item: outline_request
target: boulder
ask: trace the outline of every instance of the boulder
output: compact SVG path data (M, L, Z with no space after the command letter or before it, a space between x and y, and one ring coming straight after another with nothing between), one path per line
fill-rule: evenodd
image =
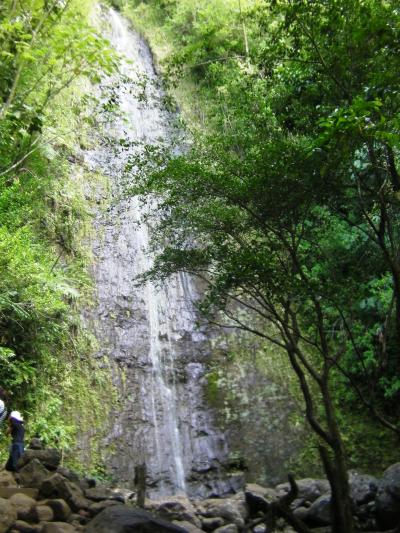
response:
M326 494L330 492L330 486L328 481L324 479L320 479L304 478L306 479L295 480L298 487L298 498L306 501L313 502L318 499L321 495ZM277 494L279 498L286 495L290 491L290 487L289 483L283 483L276 487Z
M308 516L309 508L305 508L307 507L299 506L301 507L297 507L293 512L294 516L300 520L304 521L306 520Z
M154 512L158 516L168 521L187 521L199 528L201 527L201 521L196 515L196 510L191 501L187 498L179 496L175 496L166 498L156 501L147 500L146 507L149 511Z
M26 449L26 450L20 459L18 463L20 467L27 465L31 460L37 459L41 463L49 470L56 470L59 465L61 461L61 453L56 449Z
M79 484L80 480L80 478L78 474L72 470L68 468L59 466L56 471L58 473L67 479L67 480L77 484Z
M99 486L97 487L89 488L84 491L84 493L87 498L96 502L99 502L103 500L115 500L125 504L125 499L124 495L110 489L106 487Z
M37 450L41 450L45 447L43 443L40 438L34 437L36 438L32 438L28 446L29 449Z
M351 493L351 497L354 504L358 506L365 504L371 501L375 498L378 488L378 480L374 477L369 475L361 474L355 471L349 471L349 480Z
M75 524L86 522L87 519L80 516L79 514L75 513L71 513L67 521L68 523Z
M46 505L52 509L54 516L55 521L67 521L71 514L71 510L69 506L65 500L61 499L49 499L45 501Z
M72 525L67 523L61 522L52 522L50 523L46 523L43 527L41 531L41 533L76 533L76 528Z
M86 478L82 478L74 471L68 468L59 466L55 472L59 473L69 481L74 483L82 489L83 491L91 487L94 487L96 483L95 480L90 479Z
M47 505L37 505L35 509L37 521L40 522L46 522L54 520L54 514L52 508Z
M20 484L25 487L35 488L39 488L44 480L49 474L49 472L36 457L22 467L19 472Z
M87 488L94 488L97 484L97 483L96 479L89 477L84 477L83 481L87 486Z
M247 484L246 483L245 492L245 493L248 492L255 495L260 496L270 503L278 498L278 495L275 489L270 488L261 486L261 485L251 483Z
M183 529L188 533L203 533L203 529L200 529L190 522L178 520L174 520L172 523L177 526L181 527Z
M12 495L9 500L15 508L17 512L17 516L19 520L26 521L35 521L36 514L35 513L35 507L37 503L34 499L22 493L17 493Z
M30 524L22 520L17 520L14 524L12 529L21 533L39 533L41 530L42 526L38 524Z
M84 491L89 488L95 486L96 482L91 483L92 481L85 478L81 478L78 474L69 468L67 468L64 466L60 466L56 469L57 474L61 474L64 477L76 485Z
M375 500L376 518L379 526L384 529L394 528L400 521L400 463L395 463L386 469L380 482Z
M115 505L116 505L121 502L119 502L115 500L102 500L104 501L92 503L89 507L89 512L92 517L96 515L106 508Z
M46 478L42 483L40 487L40 494L45 497L55 496L56 497L62 497L61 493L65 493L65 487L68 480L58 473L56 473Z
M265 497L261 491L257 492L252 490L247 485L245 493L245 501L250 514L250 516L255 516L260 512L265 513L268 511L270 503L272 503L273 499L269 497ZM276 492L274 500L277 498Z
M205 512L202 514L206 517L223 517L226 523L234 523L240 528L244 528L244 522L248 515L248 511L244 500L226 499L210 499L204 501L203 504L205 508Z
M314 526L325 526L331 524L331 499L330 494L324 494L315 500L312 504L308 509L307 516L307 523Z
M382 478L381 485L394 499L400 500L400 463L395 463L389 467L385 470Z
M11 472L5 470L1 470L3 471L0 471L0 487L4 487L15 486L17 485L14 476Z
M400 521L400 501L392 496L383 486L378 489L377 495L375 501L375 507L376 519L379 526L382 530L390 529L396 527Z
M212 517L208 518L203 518L202 521L202 529L205 531L213 531L216 529L225 525L225 520L221 517Z
M223 526L222 526L213 531L215 532L213 533L238 533L239 531L238 527L234 524L228 524Z
M83 496L83 491L76 484L69 481L57 472L50 477L44 480L40 488L40 493L45 497L61 498L67 501L73 511L78 511L81 509L88 509L92 502Z
M146 511L130 507L127 505L119 504L106 508L94 518L87 526L86 533L125 533L128 531L139 531L142 533L165 533L170 532L183 533L187 533L185 529L160 519Z
M0 533L6 533L17 519L17 513L16 509L12 503L8 500L0 498Z
M38 489L29 488L15 487L0 487L0 498L8 499L12 497L14 494L24 494L36 500L38 496Z

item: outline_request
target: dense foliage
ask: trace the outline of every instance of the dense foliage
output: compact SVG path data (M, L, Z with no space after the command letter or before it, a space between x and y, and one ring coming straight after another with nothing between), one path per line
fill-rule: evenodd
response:
M397 417L396 404L400 387L398 340L400 335L398 222L399 180L397 168L398 134L398 12L394 4L377 2L258 3L246 13L251 45L248 60L229 59L234 48L245 46L236 31L241 21L236 11L236 24L222 25L223 12L234 18L235 12L220 3L163 2L166 13L164 24L172 26L178 50L167 63L197 75L201 66L201 93L207 96L210 134L196 136L196 143L189 153L169 161L166 166L143 185L162 195L160 235L169 237L169 243L160 256L160 274L188 264L188 268L212 264L216 283L224 282L222 293L251 276L273 283L274 276L281 293L287 283L290 291L307 291L290 297L301 307L302 320L311 329L315 317L307 315L307 294L315 293L326 305L326 329L336 349L340 346L343 371L361 396L372 384L376 402L384 404L387 416ZM300 274L291 262L299 259L306 283L292 284ZM272 262L280 243L285 247L274 268ZM189 244L195 234L200 246ZM165 154L158 153L157 166ZM264 243L266 233L272 244Z
M74 129L84 132L81 125L84 95L78 80L86 79L97 81L101 72L111 72L117 60L107 44L87 22L90 4L73 0L6 0L0 4L0 325L0 360L1 384L11 395L9 406L21 409L28 421L28 430L65 447L72 443L74 432L73 422L72 395L75 405L80 405L80 392L72 389L87 389L84 372L91 372L87 379L96 380L95 370L80 358L91 349L91 340L80 331L76 301L88 288L88 278L85 272L85 253L79 241L87 216L81 184L77 176L71 185L71 168L67 159L72 153L72 145L80 140Z
M400 386L400 232L399 121L399 10L395 1L265 1L241 3L175 1L166 3L148 2L173 38L176 50L167 61L166 71L175 78L181 76L195 80L206 112L207 131L194 131L192 144L184 154L177 156L167 149L147 148L152 173L143 161L131 160L138 179L134 192L158 197L154 245L159 257L150 276L161 278L179 269L191 272L206 280L209 288L202 308L215 321L249 330L286 350L304 395L307 419L322 442L320 453L332 485L336 519L334 531L350 530L350 516L346 504L345 455L335 400L339 395L343 403L360 404L387 428L400 435L398 422Z

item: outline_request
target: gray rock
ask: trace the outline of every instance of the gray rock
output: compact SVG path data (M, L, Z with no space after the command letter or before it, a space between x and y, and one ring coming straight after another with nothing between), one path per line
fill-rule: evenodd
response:
M72 524L77 523L81 523L81 521L82 521L86 521L86 517L84 520L82 520L83 518L82 516L77 513L71 513L71 514L68 519L67 522Z
M106 508L115 505L116 505L121 502L119 502L115 500L103 500L103 501L92 503L89 507L89 512L91 516L95 516Z
M226 499L210 499L204 501L203 504L205 508L204 517L221 517L225 519L225 523L235 523L239 528L243 528L246 517L247 519L248 513L244 500Z
M171 522L176 520L181 521L186 521L191 523L199 529L201 526L201 521L196 515L196 510L194 506L190 501L190 500L184 497L174 496L175 497L166 498L156 501L147 501L146 508L161 517L161 518Z
M268 511L270 503L278 499L277 492L272 489L271 490L265 489L255 484L248 484L244 493L245 499L246 504L251 516L257 515L260 512L264 513Z
M51 507L50 507L46 505L38 505L35 510L36 514L37 521L40 522L46 522L54 520L54 513Z
M324 494L317 499L313 503L308 510L307 517L307 521L310 525L321 526L325 526L331 524L331 498L329 494Z
M309 508L308 508L301 506L299 507L297 507L293 512L294 516L299 519L303 521L307 519L309 512Z
M245 487L245 491L250 492L254 494L259 495L270 501L272 501L277 499L277 494L276 490L268 487L264 487L258 484L252 483L247 483Z
M98 486L99 487L89 488L84 491L84 493L87 498L96 502L99 502L103 500L115 500L125 504L125 499L123 495L110 489L106 487Z
M4 470L0 472L0 487L9 487L16 486L16 482L13 473L12 473L8 471Z
M330 492L330 486L328 481L324 479L318 479L306 478L304 479L296 480L297 485L299 490L298 498L306 501L313 502L317 499L322 495ZM290 489L289 483L284 483L277 486L276 490L278 494L278 497L282 497L288 493Z
M56 471L58 473L67 479L67 480L77 484L79 484L79 483L81 479L77 473L70 469L65 467L59 466Z
M394 498L390 493L386 491L385 486L379 488L375 501L375 505L376 519L378 524L380 528L384 530L393 528L397 526L400 521L400 501Z
M162 520L143 510L130 507L126 505L118 504L104 510L95 517L87 526L86 533L125 533L128 531L137 531L143 533L165 533L169 532L186 533L186 530L180 527Z
M206 531L213 531L216 529L225 525L225 520L221 517L212 517L208 518L203 518L202 521L202 529Z
M42 525L36 524L30 524L22 520L17 520L14 524L12 529L21 533L38 533L42 530Z
M69 481L57 472L50 477L44 480L40 488L40 493L45 497L61 498L67 501L73 511L78 511L81 509L88 509L92 502L83 496L83 491L77 485Z
M36 500L38 497L38 493L39 493L38 489L34 488L10 487L1 487L0 485L0 498L9 499L15 494L24 494Z
M239 531L238 527L234 524L228 524L223 526L222 526L213 531L216 533L238 533Z
M76 528L70 524L62 522L51 522L53 523L48 523L44 525L41 531L41 533L76 533Z
M361 474L355 471L349 471L349 481L351 493L351 497L355 505L359 506L367 503L375 499L378 487L378 480L374 477L369 475Z
M49 499L44 503L52 509L54 516L55 521L61 521L63 522L68 520L71 514L71 510L69 506L65 500L61 499Z
M382 479L379 484L378 490L375 501L376 507L376 517L378 525L382 528L387 529L395 527L400 521L400 463L395 463L385 470Z
M381 483L381 486L384 487L387 492L395 499L400 500L400 462L392 465L385 470Z
M48 470L56 470L59 465L61 461L61 454L59 450L55 449L27 449L20 459L18 464L21 468L26 465L35 458L42 463Z
M44 444L43 443L40 438L32 438L28 446L29 449L37 450L41 450L45 448Z
M39 488L44 480L49 476L49 472L37 458L34 458L19 470L20 484L25 487L35 488Z
M0 498L0 533L6 533L12 525L17 519L17 513L16 509L10 501Z
M74 471L68 468L59 466L56 471L56 473L59 473L69 481L75 484L80 487L82 491L84 491L89 488L95 486L95 482L93 481L94 484L86 478L82 478Z
M34 499L24 494L20 493L15 493L17 494L12 495L9 500L14 506L16 508L18 519L24 521L35 521L36 514L35 513L35 507L37 503Z
M203 530L197 527L193 524L191 522L176 520L175 519L172 523L177 526L181 527L183 529L188 533L203 533Z

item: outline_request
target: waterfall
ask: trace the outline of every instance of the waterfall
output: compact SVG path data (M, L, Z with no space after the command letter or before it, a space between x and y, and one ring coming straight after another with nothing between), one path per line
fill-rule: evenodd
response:
M150 268L152 259L149 255L149 229L143 218L146 210L137 199L123 197L121 184L129 151L121 149L118 153L106 143L98 143L95 149L86 151L85 158L89 168L108 176L114 200L106 213L98 211L95 223L97 239L93 246L94 262L93 273L96 289L96 307L89 313L93 329L101 347L97 356L109 359L113 370L113 379L119 391L119 401L112 413L109 433L104 441L103 451L112 474L119 482L130 486L133 482L135 465L146 463L148 496L182 493L199 496L222 495L232 490L234 482L223 473L228 451L225 436L213 426L213 414L204 401L205 364L211 350L207 332L196 329L196 314L193 304L197 297L197 290L192 279L183 274L177 275L158 288L150 282L138 288L135 278ZM111 30L108 37L113 47L124 56L119 75L103 81L99 88L100 98L112 89L118 109L107 126L107 134L117 140L155 142L170 135L172 117L161 107L161 93L155 88L156 76L149 48L140 36L130 29L126 20L112 8L104 15ZM137 84L143 77L151 81L145 89L147 99L138 95Z

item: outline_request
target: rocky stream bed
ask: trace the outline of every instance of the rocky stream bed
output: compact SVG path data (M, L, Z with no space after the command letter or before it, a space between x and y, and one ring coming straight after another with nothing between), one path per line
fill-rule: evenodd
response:
M62 456L57 449L45 449L38 440L34 439L20 461L20 472L16 475L4 470L0 470L0 533L70 533L84 531L91 533L119 533L138 532L161 533L171 531L191 533L210 532L225 533L281 531L287 533L298 531L273 510L289 508L296 519L300 519L315 533L328 533L330 529L330 495L328 482L323 479L303 479L296 482L296 494L292 493L290 483L284 483L272 488L247 483L245 489L225 498L211 498L203 500L190 500L182 494L155 500L146 499L144 509L137 507L135 492L97 484L95 480L79 476L71 470L60 465ZM356 524L359 531L399 531L400 513L400 462L388 467L381 479L351 471L350 475L351 491Z

